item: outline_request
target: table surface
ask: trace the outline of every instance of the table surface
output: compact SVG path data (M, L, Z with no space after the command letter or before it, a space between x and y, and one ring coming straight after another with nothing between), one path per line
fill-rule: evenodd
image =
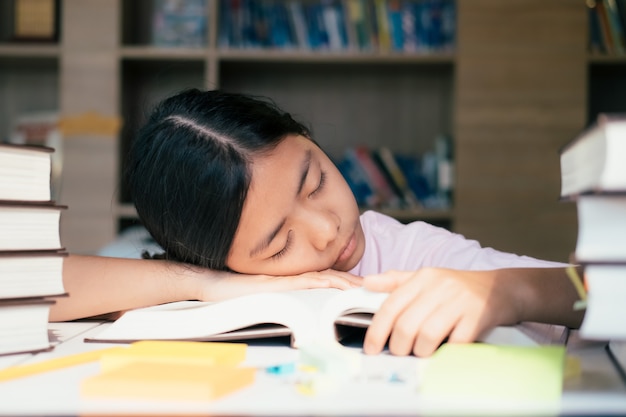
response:
M94 362L6 381L0 384L0 415L29 415L148 414L153 415L178 414L247 415L336 415L365 416L418 415L445 410L437 405L428 405L418 396L420 369L428 360L411 357L396 357L385 354L370 356L360 355L362 365L358 375L343 383L332 385L313 394L304 394L296 389L295 377L272 375L264 371L266 367L297 360L298 352L286 346L250 345L247 350L245 365L259 367L254 384L213 402L121 401L106 401L81 398L79 391L80 381L99 372L98 363ZM568 354L581 362L581 372L565 379L563 393L555 414L570 415L626 414L626 386L607 354L604 343L580 340L574 332L568 343ZM49 324L50 339L55 345L53 350L37 354L20 354L0 357L0 369L22 364L28 364L91 350L113 346L109 344L85 343L83 339L94 335L110 324L95 321ZM531 405L517 405L509 412L534 414L537 410ZM473 414L467 405L457 404L455 409L445 409L446 413L456 410L463 414ZM392 373L396 382L390 383Z

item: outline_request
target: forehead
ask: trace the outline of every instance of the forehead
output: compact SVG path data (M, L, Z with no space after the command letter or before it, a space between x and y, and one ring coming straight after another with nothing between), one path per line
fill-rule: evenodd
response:
M242 256L247 255L258 239L268 233L268 228L277 223L286 216L295 201L304 161L309 153L316 155L319 151L314 143L308 139L301 136L290 136L285 139L271 152L254 158L251 165L251 181L244 204L239 224L231 250L231 256Z
M273 150L253 157L251 163L251 176L250 190L266 187L270 187L269 181L273 175L282 172L281 177L286 180L293 179L294 172L299 173L302 162L306 155L314 146L312 141L304 137L297 135L291 135L282 140Z

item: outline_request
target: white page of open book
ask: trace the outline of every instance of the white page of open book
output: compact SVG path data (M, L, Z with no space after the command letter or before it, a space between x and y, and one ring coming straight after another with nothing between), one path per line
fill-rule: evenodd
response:
M116 341L150 339L207 339L214 335L244 328L262 323L271 323L283 325L292 330L295 346L309 340L334 340L334 319L346 311L374 313L387 296L387 293L373 293L360 288L348 290L325 288L284 292L260 293L235 298L217 303L190 301L172 303L130 311L126 313L111 326L96 337L97 340L107 340Z

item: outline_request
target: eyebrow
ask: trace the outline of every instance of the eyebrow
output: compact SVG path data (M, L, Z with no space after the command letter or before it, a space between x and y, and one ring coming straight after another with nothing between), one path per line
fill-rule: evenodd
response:
M283 227L286 222L286 218L283 218L276 227L275 227L267 234L265 238L258 243L250 252L249 256L253 257L267 248ZM309 171L312 158L312 152L310 149L306 151L305 156L301 165L300 175L298 185L295 196L300 194L304 186Z

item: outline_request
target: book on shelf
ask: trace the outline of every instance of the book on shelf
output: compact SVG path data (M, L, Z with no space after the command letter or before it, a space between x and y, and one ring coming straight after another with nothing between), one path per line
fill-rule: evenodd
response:
M355 198L358 205L364 207L375 207L380 205L379 197L376 193L365 171L354 152L347 150L342 157L335 163L338 169L348 184Z
M13 32L13 41L35 41L40 42L49 41L53 41L57 38L58 24L58 0L13 0L14 13Z
M606 12L610 35L612 40L615 54L623 55L625 50L624 29L622 26L622 19L621 19L616 0L596 0L604 5L605 12Z
M154 6L152 24L152 44L161 47L201 47L206 44L207 26L207 16L208 0L188 0L184 1L174 0L154 0Z
M600 114L595 122L560 149L561 186L560 195L563 199L571 198L578 194L599 191L609 192L614 191L626 191L626 166L623 162L623 157L626 153L626 114Z
M588 15L589 32L588 47L589 52L594 53L606 53L603 29L597 8L597 4L594 0L589 2L586 2L588 9L587 11Z
M20 145L5 143L0 143L0 200L37 201L42 202L51 200L51 189L50 185L52 168L51 155L55 149L46 146L26 145Z
M616 52L615 41L611 30L607 6L603 0L597 0L592 3L592 11L596 16L599 28L600 38L602 45L602 51L612 55Z
M367 50L371 48L371 29L368 22L366 14L366 8L364 7L363 0L346 1L346 15L347 21L346 23L349 43L354 50Z
M434 187L429 181L424 173L423 165L427 154L426 154L421 157L419 155L405 154L395 154L396 162L407 180L409 187L413 192L416 197L425 208L429 208L433 207L432 201L436 191Z
M449 208L451 204L452 176L452 163L450 159L443 159L438 157L436 152L425 152L423 156L399 153L394 153L385 147L372 150L366 146L361 145L347 148L342 156L336 163L337 167L348 183L358 203L362 207L390 209L436 209Z
M404 36L403 18L401 2L400 0L387 0L386 9L387 7L387 15L389 23L389 28L391 49L394 51L403 51L405 43Z
M590 52L596 52L619 55L623 55L626 49L626 41L624 38L624 33L626 29L626 3L622 0L593 0L586 2L588 8L589 18L589 48Z
M50 307L54 302L54 300L41 297L35 297L31 298L7 299L0 299L0 355L33 352L47 350L51 348L51 346L48 335L48 320Z
M62 275L63 263L67 253L63 251L0 251L0 299L60 296L65 294Z
M587 291L586 309L585 314L580 330L581 336L588 339L611 340L626 340L626 327L623 320L626 315L626 270L626 258L623 262L605 263L596 262L584 264L584 280Z
M378 197L381 205L392 207L400 207L400 199L379 165L376 163L371 151L367 146L361 145L347 149L347 153L354 153L353 158L362 168L365 173L368 182L371 186Z
M391 51L391 37L390 28L392 24L389 20L387 4L387 0L373 0L374 8L373 18L376 22L378 37L378 48L382 51Z
M362 288L343 290L329 288L280 292L260 293L238 297L218 302L183 301L128 311L103 331L87 339L88 342L127 343L143 340L240 341L251 341L255 339L288 338L292 347L296 348L312 344L339 343L359 343L374 314L389 294L370 292ZM537 345L537 341L517 327L498 327L484 336L481 340L488 343L501 344Z
M60 223L61 213L67 206L57 205L53 202L39 203L12 201L0 201L0 251L50 250L62 250L60 231Z
M576 204L578 223L578 232L574 256L577 261L582 263L593 262L626 262L626 192L622 193L603 193L583 194L576 197Z
M418 208L422 206L419 199L409 185L409 183L404 173L398 164L395 156L389 148L384 146L372 151L372 157L386 177L389 183L394 189L397 195L401 198L403 205L409 208Z

